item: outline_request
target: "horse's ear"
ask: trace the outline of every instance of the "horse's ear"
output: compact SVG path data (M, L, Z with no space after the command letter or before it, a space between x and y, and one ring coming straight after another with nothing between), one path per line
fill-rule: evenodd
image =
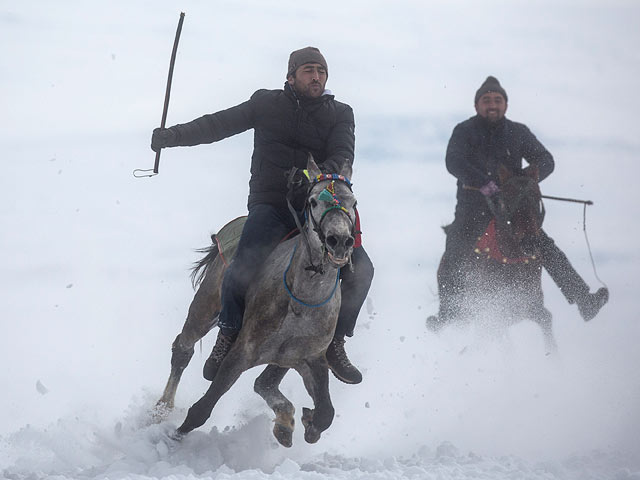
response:
M340 174L349 179L353 178L352 177L352 167L350 163L345 159L346 160L341 169Z
M539 182L539 169L537 165L530 165L523 169L523 173L527 176L531 178L537 183Z
M321 170L319 168L315 162L312 154L310 152L308 155L307 168L307 170L309 174L309 178L313 179L322 174Z
M501 162L498 166L498 172L497 170L499 182L503 186L507 180L513 176L513 172L503 164Z

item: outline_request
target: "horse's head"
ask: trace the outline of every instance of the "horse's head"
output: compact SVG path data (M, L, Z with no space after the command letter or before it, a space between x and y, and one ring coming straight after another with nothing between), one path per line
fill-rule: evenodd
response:
M346 166L341 172L323 174L310 155L308 162L307 169L310 181L310 186L307 198L306 209L308 228L313 230L319 243L324 249L329 261L339 268L349 263L355 240L355 223L356 219L355 212L356 199L352 191L350 182L351 168Z
M527 256L537 255L537 246L543 219L544 213L538 181L539 177L537 168L532 166L526 168L520 172L516 173L501 165L498 171L501 192L498 198L498 207L495 212L498 232L498 241L504 254L512 257Z

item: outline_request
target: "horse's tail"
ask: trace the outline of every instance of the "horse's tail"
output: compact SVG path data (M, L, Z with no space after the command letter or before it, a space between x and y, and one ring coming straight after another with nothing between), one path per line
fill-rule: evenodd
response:
M206 275L210 267L218 255L219 251L215 233L211 236L212 244L207 247L195 250L206 255L194 264L191 270L191 281L194 289L200 284Z

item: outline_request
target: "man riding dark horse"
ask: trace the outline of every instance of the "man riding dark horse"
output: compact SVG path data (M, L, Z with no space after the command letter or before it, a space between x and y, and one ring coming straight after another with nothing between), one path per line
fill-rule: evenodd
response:
M499 192L501 187L497 168L500 164L514 172L522 172L524 159L532 169L537 169L540 181L550 175L554 168L554 158L525 125L505 118L508 102L507 93L495 77L489 76L476 92L474 102L477 115L455 126L446 151L446 165L449 172L457 178L457 201L454 222L446 228L446 248L438 272L438 283L440 302L437 324L442 325L459 314L460 307L457 297L462 288L463 275L473 257L476 241L485 231L493 216L487 201ZM601 308L608 300L609 293L605 287L591 294L589 287L572 266L566 256L542 229L537 238L543 266L571 304L577 304L581 316L587 321L595 317Z
M154 130L151 144L154 151L167 147L196 145L215 142L250 129L254 129L254 148L252 157L248 215L233 262L226 271L222 286L222 306L218 324L220 329L215 346L204 367L204 377L211 381L240 331L245 309L245 295L250 282L281 239L296 228L297 221L287 205L288 173L292 168L305 169L310 153L324 173L334 174L353 164L355 144L353 111L349 105L337 101L325 87L328 76L327 62L317 47L306 47L291 53L288 64L287 80L282 90L258 90L245 102L225 110L203 116L188 123ZM363 247L357 244L352 255L353 268L343 268L340 273L342 300L335 335L326 352L328 364L335 376L346 383L355 384L362 380L362 374L350 362L344 349L345 336L352 337L358 314L367 295L373 276L373 266ZM297 208L295 215L302 219L302 206L296 205L295 197L291 203Z

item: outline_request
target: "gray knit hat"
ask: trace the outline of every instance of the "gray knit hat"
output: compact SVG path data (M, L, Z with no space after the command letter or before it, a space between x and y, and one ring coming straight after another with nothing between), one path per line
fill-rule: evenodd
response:
M474 103L478 104L477 103L481 96L489 92L493 92L501 94L504 98L507 103L508 99L506 92L498 80L498 79L492 76L488 76L487 78L481 86L477 91L475 95Z
M326 60L320 52L318 48L312 47L306 47L292 52L290 55L288 64L287 77L294 74L298 67L308 63L317 63L323 66L327 72L328 77L328 68Z

